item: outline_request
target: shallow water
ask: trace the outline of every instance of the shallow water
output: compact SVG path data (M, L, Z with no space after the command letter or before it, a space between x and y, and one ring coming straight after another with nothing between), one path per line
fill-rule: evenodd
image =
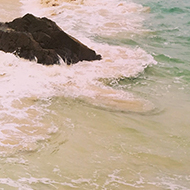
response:
M175 190L186 190L190 188L189 161L190 154L189 125L190 101L189 76L188 31L189 2L177 3L146 0L133 2L112 0L108 2L103 0L99 1L51 1L47 4L40 5L40 1L35 0L31 1L22 0L23 5L20 9L16 9L7 17L0 17L6 21L11 20L17 11L22 15L29 11L38 16L46 16L55 21L64 30L95 50L103 56L103 60L92 62L82 62L72 66L62 65L48 67L17 58L13 55L0 52L0 154L0 189L45 189L62 189L66 190L75 189L98 189L102 190L115 189L123 190L127 189L158 190L168 189ZM2 6L1 10L8 12L11 6L6 7ZM52 6L55 2L57 6Z

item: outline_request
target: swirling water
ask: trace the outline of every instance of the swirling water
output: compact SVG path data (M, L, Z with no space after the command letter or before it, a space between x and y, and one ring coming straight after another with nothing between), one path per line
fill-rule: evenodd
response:
M140 189L145 190L185 190L190 189L190 171L189 167L190 147L190 90L189 41L190 21L190 3L186 0L178 1L144 0L122 1L114 0L80 0L76 1L62 0L53 1L40 0L21 0L21 2L1 1L1 21L8 21L29 11L38 16L46 16L55 21L63 30L72 35L104 56L101 61L89 62L83 62L70 66L62 65L48 67L17 58L13 55L0 52L0 169L0 189L43 190L63 189L68 190L73 189L126 190Z

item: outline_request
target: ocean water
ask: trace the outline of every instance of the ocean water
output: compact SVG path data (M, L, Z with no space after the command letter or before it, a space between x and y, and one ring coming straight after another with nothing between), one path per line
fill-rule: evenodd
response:
M102 55L103 59L99 61L89 62L84 61L74 65L68 66L64 63L60 65L46 66L20 59L9 53L0 52L0 172L0 190L72 190L76 189L85 190L185 190L190 190L190 170L189 166L190 156L190 51L190 3L186 0L177 1L147 0L34 0L7 1L0 0L0 17L3 22L12 20L29 12L40 17L45 16L55 21L62 29Z

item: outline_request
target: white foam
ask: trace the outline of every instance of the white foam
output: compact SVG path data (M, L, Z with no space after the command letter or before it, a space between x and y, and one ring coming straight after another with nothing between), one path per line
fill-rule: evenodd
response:
M135 182L134 182L129 181L128 183L127 179L123 179L125 178L119 176L119 174L120 170L117 170L117 169L113 171L113 173L108 175L108 178L105 183L103 187L103 189L107 189L107 186L110 186L112 184L119 184L123 185L127 187L139 188L143 188L144 186L144 182L142 177L140 175L140 177L139 181Z
M55 19L57 23L61 25L63 29L69 32L74 31L72 30L77 30L77 34L82 30L83 33L89 33L90 35L94 33L101 34L105 33L106 34L111 34L115 32L122 31L131 31L136 33L142 25L143 18L136 13L148 10L141 5L135 3L123 1L112 0L108 1L104 0L98 0L94 1L88 0L78 0L74 1L66 0L55 0L49 1L51 0L20 0L23 4L22 13L25 14L29 12L38 16L45 16L50 17L53 15L52 19ZM58 6L51 6L56 4Z
M59 185L73 188L77 188L77 187L70 183L65 182L63 183L58 182L50 179L48 178L39 178L31 177L29 178L22 178L18 180L18 181L22 183L25 182L23 183L33 184L33 183L35 184L40 183L48 185L52 185L51 186L56 188L55 184L56 185L59 184Z
M13 180L9 178L0 178L0 183L6 185L10 187L18 188L20 190L31 190L33 189L28 186L29 185L23 184L21 183Z
M50 66L45 66L22 59L20 59L9 53L0 52L1 61L0 62L0 123L1 127L0 134L0 148L7 146L11 149L16 146L15 151L22 149L29 150L36 150L36 142L47 138L52 134L57 132L58 128L52 123L44 125L40 119L46 110L45 106L34 104L35 100L56 96L61 96L77 98L82 98L87 102L94 105L118 110L143 112L153 109L154 106L148 101L134 97L133 94L119 90L115 90L103 84L100 79L110 78L115 79L126 77L136 77L139 73L143 72L146 67L152 64L156 64L153 57L140 48L130 48L126 46L112 46L105 43L99 43L92 40L97 36L104 36L113 37L119 32L140 32L143 19L136 12L146 11L142 6L134 3L128 3L125 1L102 0L92 1L88 0L80 1L56 1L57 5L52 7L50 4L47 6L41 5L45 1L35 0L20 0L23 4L22 13L30 12L38 16L47 16L56 22L61 28L87 45L103 56L103 60L91 62L84 61L74 65L68 66L65 64Z

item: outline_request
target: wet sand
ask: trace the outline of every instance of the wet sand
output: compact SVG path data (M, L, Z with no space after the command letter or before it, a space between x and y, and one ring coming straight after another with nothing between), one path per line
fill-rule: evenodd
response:
M13 20L14 18L22 16L21 13L21 6L22 4L18 1L20 0L0 0L0 22L4 22Z

